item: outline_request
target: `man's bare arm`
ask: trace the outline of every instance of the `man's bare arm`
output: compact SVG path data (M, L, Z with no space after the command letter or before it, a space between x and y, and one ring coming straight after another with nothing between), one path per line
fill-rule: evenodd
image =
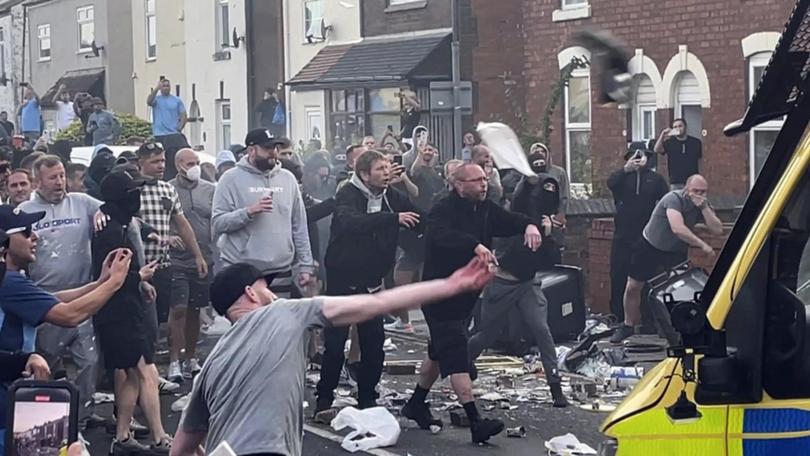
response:
M717 216L713 209L706 203L705 207L702 210L702 214L709 232L713 234L718 236L723 234L723 225L721 220Z
M694 234L686 225L680 212L674 209L667 209L666 213L672 233L691 246L703 249L707 244L707 243Z
M173 456L180 456L202 454L199 450L200 446L207 436L207 432L188 432L178 429L173 439L170 455Z

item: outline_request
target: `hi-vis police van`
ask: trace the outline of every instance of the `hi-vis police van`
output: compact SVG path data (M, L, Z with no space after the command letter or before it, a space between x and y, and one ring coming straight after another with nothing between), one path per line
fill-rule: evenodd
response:
M785 117L785 123L761 171L702 294L693 302L679 302L672 310L673 325L682 333L683 346L670 348L669 357L648 373L623 402L604 422L601 429L607 438L599 448L602 455L712 455L746 456L757 455L810 455L810 127L810 0L799 0L744 117L725 129L726 136L741 134L766 121Z

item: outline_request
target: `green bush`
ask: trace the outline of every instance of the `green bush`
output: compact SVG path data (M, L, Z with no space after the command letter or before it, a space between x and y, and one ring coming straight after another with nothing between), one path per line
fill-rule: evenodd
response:
M148 138L152 136L152 128L150 123L132 114L124 113L116 113L115 115L121 124L122 130L118 140L118 144L124 144L129 138L133 137ZM81 122L77 119L67 128L63 130L56 136L55 140L65 140L73 142L83 142L85 134Z

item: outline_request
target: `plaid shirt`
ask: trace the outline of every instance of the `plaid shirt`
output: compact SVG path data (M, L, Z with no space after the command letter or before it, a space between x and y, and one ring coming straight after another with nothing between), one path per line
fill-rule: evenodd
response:
M169 239L172 217L183 213L179 199L174 187L170 184L160 180L148 181L141 190L141 206L140 211L142 220L154 228L161 239ZM167 242L161 244L152 240L147 240L144 244L146 262L161 260L158 267L162 269L170 266L169 253L169 246Z

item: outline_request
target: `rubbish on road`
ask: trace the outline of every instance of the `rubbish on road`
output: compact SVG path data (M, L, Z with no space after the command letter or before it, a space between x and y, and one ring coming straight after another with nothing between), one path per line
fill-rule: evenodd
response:
M606 403L598 401L594 401L593 403L580 404L580 408L587 411L608 413L612 412L616 409L616 405Z
M497 401L498 407L499 408L505 410L510 410L512 406L511 407L511 403L507 400L499 400L501 401Z
M449 412L450 417L452 426L461 427L469 427L470 425L468 417L464 411L456 410L453 410Z
M188 404L190 398L190 394L181 397L175 401L171 404L171 410L174 412L181 412L185 409Z
M403 394L394 391L385 395L384 395L383 399L392 407L400 407L405 405L409 397Z
M522 426L516 426L518 427L511 428L507 428L506 431L507 437L516 438L525 438L526 436L526 431L524 427Z
M545 442L545 447L549 450L549 454L555 456L593 455L597 455L597 451L588 445L579 441L575 435L569 433L564 435L555 437Z
M445 411L457 409L463 408L462 407L459 402L455 401L451 401L453 402L444 402L442 406L437 409L440 411Z
M314 422L321 424L330 425L337 415L339 411L337 408L334 407L321 411L315 414L314 418Z
M498 368L502 369L509 368L520 369L521 374L524 363L522 359L510 356L479 356L476 360L475 365L478 370Z
M416 371L417 365L420 361L385 361L384 365L386 373L393 375L415 375Z
M435 424L429 426L430 432L435 435L439 433L442 429L442 426L436 425Z
M567 356L571 352L571 348L566 346L556 346L557 365L558 369L563 370L567 370L565 363Z
M412 349L411 349L407 350L408 355L409 354L413 354L417 352L416 351Z
M396 444L401 431L398 421L390 412L383 407L376 407L360 410L353 407L348 407L341 410L330 424L334 430L339 431L347 427L354 429L346 435L341 444L342 448L350 452L367 451L372 449L391 446Z
M616 366L610 368L610 377L607 379L605 384L606 390L611 391L629 389L636 385L640 381L644 374L644 371L643 367L614 367Z
M384 342L383 348L384 352L392 352L397 350L398 349L397 345L392 342L391 338L387 338Z
M488 393L481 396L480 399L486 401L499 401L506 400L506 399L502 394L495 392L490 392L492 393Z
M493 404L484 404L483 403L482 408L484 411L491 411L495 409L497 407Z
M333 402L333 406L337 408L352 407L359 405L357 401L354 397L336 397Z
M95 404L111 403L114 402L114 395L109 393L95 392L92 397Z
M610 377L611 366L599 356L586 359L575 372L592 379L600 381Z

